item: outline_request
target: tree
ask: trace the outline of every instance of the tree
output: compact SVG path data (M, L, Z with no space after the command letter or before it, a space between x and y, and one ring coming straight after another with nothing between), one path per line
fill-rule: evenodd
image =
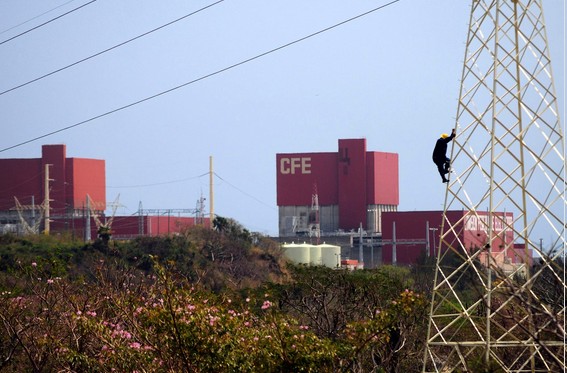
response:
M345 346L346 355L342 358L352 370L364 372L379 368L394 372L405 366L414 369L421 364L424 333L420 333L426 322L427 302L424 296L407 289L411 284L409 280L409 270L397 267L384 267L374 270L355 271L335 270L323 267L292 266L291 273L292 283L276 286L277 297L282 311L291 315L301 323L305 324L320 337L329 339Z

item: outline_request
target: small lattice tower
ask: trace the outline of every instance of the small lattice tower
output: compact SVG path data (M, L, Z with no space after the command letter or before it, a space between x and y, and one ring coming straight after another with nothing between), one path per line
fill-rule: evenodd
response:
M473 372L492 371L515 372L559 372L565 370L565 276L564 272L565 238L565 154L541 0L473 0L455 126L457 135L452 144L451 157L453 170L446 188L444 211L464 210L463 217L458 222L444 218L441 228L423 372ZM482 234L477 234L475 246L465 239L467 226L472 221L480 224Z
M308 226L309 236L315 238L316 244L319 244L321 234L320 227L320 214L318 194L317 185L315 182L313 185L312 201L311 208L309 215L309 219Z

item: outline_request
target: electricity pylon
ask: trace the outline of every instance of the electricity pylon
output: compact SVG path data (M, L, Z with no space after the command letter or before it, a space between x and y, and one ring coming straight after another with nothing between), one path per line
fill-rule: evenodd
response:
M441 228L423 372L490 372L552 372L565 370L565 220L565 161L564 140L559 118L541 0L472 0L471 12L456 120L457 137L453 141L451 156L453 168L446 191L444 211L464 209L463 218L457 222L444 218ZM481 225L482 234L477 234L478 245L474 247L466 239L468 219L473 219Z

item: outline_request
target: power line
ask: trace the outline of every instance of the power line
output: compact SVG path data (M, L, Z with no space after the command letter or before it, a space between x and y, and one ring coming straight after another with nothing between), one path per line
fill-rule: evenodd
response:
M209 174L208 172L197 176L181 179L154 183L148 184L133 185L121 186L107 186L107 188L119 189L120 188L134 188L149 187L163 185L178 183L196 179L200 178Z
M240 192L245 195L268 207L272 209L274 209L274 207L264 202L252 195L248 193L237 187L231 183L224 179L215 172L213 172L214 177L215 176L232 187Z
M25 86L62 71L81 63L103 54L127 44L173 24L220 3L225 0L220 0L216 2L192 12L158 27L132 38L111 47L87 57L43 75L21 84L1 92L0 91L0 95L2 95Z
M22 181L18 184L14 185L10 185L10 186L8 189L0 190L0 194L4 194L5 193L9 190L12 191L23 185L25 185L33 180L37 180L38 178L40 181L43 174L44 173L40 172Z
M328 27L308 35L262 53L211 73L204 75L200 77L163 91L123 106L114 109L82 121L36 137L8 147L0 149L0 153L22 146L27 144L50 136L82 125L137 105L156 98L184 87L198 82L222 73L260 58L303 41L340 26L382 9L402 0L394 0L388 3Z
M6 29L2 31L0 31L0 34L3 34L13 29L23 25L42 16L62 7L72 2L77 1L75 0L70 0L65 3L58 6L40 14L32 18L13 26Z
M0 45L2 45L10 41L28 33L45 25L65 16L78 10L96 1L97 0L91 0L91 1L71 10L41 24L21 33L1 42L0 41Z

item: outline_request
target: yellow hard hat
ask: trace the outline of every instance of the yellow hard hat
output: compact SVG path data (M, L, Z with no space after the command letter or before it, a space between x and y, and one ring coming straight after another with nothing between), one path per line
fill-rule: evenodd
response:
M449 135L445 133L442 133L440 137L444 139L448 137L449 137Z

